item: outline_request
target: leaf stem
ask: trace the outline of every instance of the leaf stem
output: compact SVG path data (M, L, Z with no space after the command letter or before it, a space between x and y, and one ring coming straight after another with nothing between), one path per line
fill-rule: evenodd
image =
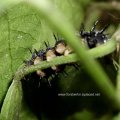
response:
M69 63L75 62L79 61L79 59L76 54L71 54L67 56L62 56L54 58L54 59L49 62L45 61L41 62L40 64L34 65L27 67L24 66L19 69L18 70L15 75L13 80L15 81L19 81L26 75L36 71L36 70L41 69L45 69L55 65L59 65ZM95 58L99 58L111 53L112 52L116 49L116 42L112 40L111 40L105 44L100 46L93 49L88 50L88 55L93 57L95 60ZM118 107L118 101L117 103L115 102L117 101L114 97L113 99L115 99L115 101L112 103L115 103L117 104L117 107ZM106 88L106 84L103 84L103 88ZM107 94L111 94L110 93L108 90L107 93ZM101 79L101 83L102 85L102 81ZM107 89L102 89L105 90ZM106 95L108 96L110 95Z
M46 19L48 23L62 35L68 43L74 50L82 64L88 73L93 79L94 81L108 98L110 98L108 99L114 102L112 103L117 103L115 104L119 106L120 109L120 103L118 103L116 96L115 88L114 87L107 75L106 75L104 71L98 62L91 56L90 57L87 51L84 46L83 46L81 41L74 35L75 31L73 27L60 11L57 9L47 0L41 1L43 0L31 0L27 2L29 3L36 8L38 8L39 11L42 16Z

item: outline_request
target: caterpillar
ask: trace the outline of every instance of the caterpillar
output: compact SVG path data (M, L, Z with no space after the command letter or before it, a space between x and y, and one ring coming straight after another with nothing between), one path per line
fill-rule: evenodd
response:
M50 46L49 43L45 42L44 43L46 47L46 49L44 50L38 50L38 52L35 48L33 53L30 49L30 51L32 55L30 60L26 61L28 60L24 61L24 62L27 66L34 65L41 63L43 61L50 61L56 57L63 55L66 56L74 52L72 48L68 45L64 39L59 39L59 37L56 37L54 33L53 35L55 40L55 43L53 47ZM98 22L99 21L96 21L90 31L86 32L84 29L84 25L82 23L81 27L80 32L79 31L80 36L83 40L83 41L90 49L96 47L101 44L103 44L107 42L108 38L107 34L104 34L104 32L108 27L108 25L106 25L103 29L99 30L96 30L96 26ZM79 67L77 63L70 63L72 64L67 64L55 66L50 66L52 67L42 70L38 70L36 71L36 75L39 76L40 81L42 79L48 80L51 76L53 78L54 76L59 75L59 73L63 72L64 74L64 69L66 66L67 65L71 65L75 67L77 69Z
M96 21L93 26L89 32L84 31L84 26L82 23L80 33L81 38L83 38L85 43L86 43L89 48L93 48L101 44L106 43L108 39L108 35L103 33L105 32L104 31L108 28L109 24L104 27L104 28L100 30L96 30L96 26L98 22L99 21Z

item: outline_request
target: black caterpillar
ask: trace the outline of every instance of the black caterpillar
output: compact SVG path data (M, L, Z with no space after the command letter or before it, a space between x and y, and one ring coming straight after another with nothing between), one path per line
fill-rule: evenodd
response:
M104 34L104 31L108 28L109 24L107 25L102 29L100 31L96 30L96 26L98 22L97 20L94 24L94 25L90 31L88 32L84 31L84 27L82 23L80 33L81 38L83 38L85 43L87 43L87 44L89 48L93 48L99 45L100 44L107 43L105 42L109 39L108 38L107 34Z
M27 61L24 61L24 62L27 66L34 65L38 64L43 61L48 61L48 62L55 58L55 57L63 55L67 56L67 55L72 53L73 51L70 47L65 41L64 39L60 39L58 38L53 34L56 41L54 46L52 47L50 47L49 43L46 43L45 41L46 50L42 50L44 49L37 51L35 48L33 54L31 50L30 51L32 55L31 59ZM95 47L99 45L99 44L103 44L107 42L108 38L108 36L103 32L107 29L108 25L106 26L101 30L100 31L96 30L96 26L98 22L99 21L95 22L93 27L92 28L89 32L84 31L84 27L82 24L80 32L80 37L83 38L84 43L87 44L87 45L90 49ZM78 68L78 64L74 63L70 63L72 64L66 64L57 66L53 66L50 68L49 68L42 70L38 70L36 71L36 75L38 75L41 81L41 79L43 79L47 80L51 77L52 78L57 75L59 74L57 73L63 72L64 74L64 69L66 66L67 65L73 65L76 69Z

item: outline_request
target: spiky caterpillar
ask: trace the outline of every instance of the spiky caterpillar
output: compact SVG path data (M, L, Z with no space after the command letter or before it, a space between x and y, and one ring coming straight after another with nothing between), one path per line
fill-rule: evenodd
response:
M32 54L32 51L30 51L32 55L31 59L27 61L25 61L25 63L27 66L34 65L41 63L43 61L48 61L48 62L55 58L56 57L63 55L66 56L72 53L73 51L70 47L65 41L64 39L60 39L58 38L53 34L56 41L53 47L50 46L49 43L47 43L45 42L46 49L45 50L41 49L43 50L38 50L37 52L36 48ZM95 22L93 27L92 27L90 31L86 32L85 30L84 32L84 28L82 24L80 32L80 37L83 38L84 43L87 44L87 45L90 49L95 47L99 45L99 44L103 44L107 42L108 38L108 37L104 32L108 26L108 25L103 28L103 29L98 31L97 29L96 31L96 26L98 22L99 21ZM53 66L50 68L49 68L42 70L38 70L36 71L36 75L39 76L40 81L42 79L46 79L47 81L50 77L54 78L53 77L64 71L64 69L66 66L67 65L72 65L76 68L78 68L78 67L76 63L74 63L69 64L71 63L57 66Z
M93 26L89 32L84 31L84 27L82 23L80 33L81 38L83 38L85 43L87 43L87 44L89 48L93 48L99 45L100 44L106 43L108 39L108 38L107 34L104 34L104 32L108 27L110 25L106 25L103 29L99 30L96 30L96 26L98 22L99 21L96 21Z

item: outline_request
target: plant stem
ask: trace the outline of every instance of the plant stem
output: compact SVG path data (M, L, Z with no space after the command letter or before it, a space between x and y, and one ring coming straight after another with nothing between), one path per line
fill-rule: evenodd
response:
M109 99L110 100L114 103L120 107L120 103L118 103L115 92L115 89L112 84L110 80L98 62L91 56L90 57L87 51L84 46L83 46L81 41L74 35L75 31L74 29L69 22L62 14L58 9L55 9L55 8L49 1L45 0L30 0L29 3L39 9L40 14L46 19L48 23L58 31L59 31L60 34L63 35L63 36L68 43L74 50L82 64L88 73L93 79L96 84L98 85L101 90Z
M51 62L44 61L39 64L27 67L24 67L24 66L19 69L16 73L14 79L14 81L19 81L26 75L36 71L36 70L41 69L45 69L55 65L59 65L69 63L75 62L79 61L79 59L76 54L71 54L67 56L63 56L57 57L50 61ZM111 53L112 52L116 49L116 45L114 41L113 40L109 41L109 42L105 44L100 46L93 49L88 50L88 54L94 58L99 58ZM104 85L103 83L103 87L106 87L105 83ZM109 91L108 92L110 95ZM102 80L101 81L102 83ZM116 101L115 102L116 104Z

